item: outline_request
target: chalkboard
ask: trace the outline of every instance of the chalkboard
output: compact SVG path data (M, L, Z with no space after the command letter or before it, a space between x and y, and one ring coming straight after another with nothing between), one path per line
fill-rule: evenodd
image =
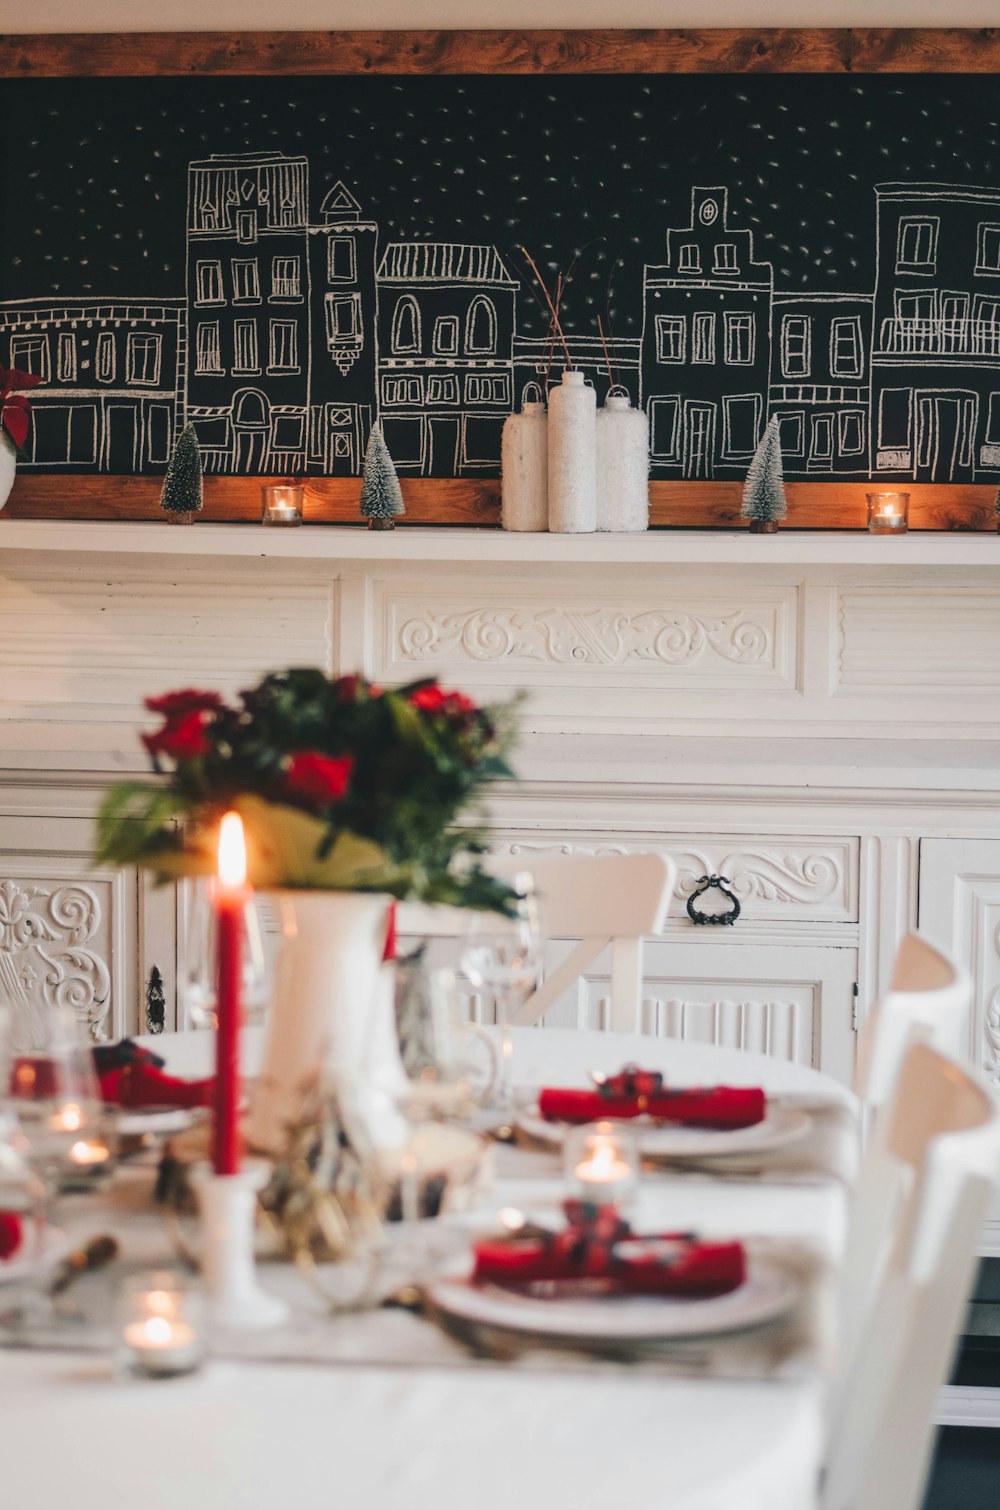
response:
M371 424L378 419L402 477L496 478L503 417L560 377L567 360L582 368L602 396L613 379L648 412L654 480L741 480L768 417L778 416L789 480L996 484L1000 477L1000 108L991 76L799 75L379 76L16 78L5 81L0 103L3 140L18 143L0 162L0 362L41 374L22 473L161 474L183 423L195 425L208 475L357 476ZM525 253L531 254L552 296L561 278L561 342Z

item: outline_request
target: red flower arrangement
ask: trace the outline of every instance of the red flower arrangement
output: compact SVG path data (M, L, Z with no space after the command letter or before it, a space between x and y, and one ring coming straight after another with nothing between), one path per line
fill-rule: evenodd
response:
M30 405L21 390L29 390L41 382L41 376L5 368L0 364L0 425L8 433L19 452L23 447L28 435Z
M272 674L231 704L215 692L186 688L147 699L145 706L162 720L158 728L140 736L161 784L124 784L108 794L99 817L98 848L100 860L149 867L162 879L206 871L212 867L211 842L220 813L235 806L244 817L254 884L379 890L401 897L504 910L512 894L481 869L476 858L484 846L475 829L455 821L489 781L512 777L505 755L512 736L511 706L486 710L460 691L443 689L432 679L386 689L357 674L331 679L312 669Z

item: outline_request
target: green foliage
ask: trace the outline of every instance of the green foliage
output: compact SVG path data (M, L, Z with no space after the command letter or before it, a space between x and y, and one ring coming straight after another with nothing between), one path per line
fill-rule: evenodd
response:
M169 513L181 514L199 512L203 508L202 464L197 437L194 427L190 424L181 432L166 471L160 501L161 508Z
M401 489L395 467L385 442L381 427L376 424L371 430L364 460L360 501L360 512L363 517L388 520L405 512Z
M767 522L786 518L787 505L783 482L780 436L778 419L774 416L769 423L750 463L743 494L742 515L750 521Z

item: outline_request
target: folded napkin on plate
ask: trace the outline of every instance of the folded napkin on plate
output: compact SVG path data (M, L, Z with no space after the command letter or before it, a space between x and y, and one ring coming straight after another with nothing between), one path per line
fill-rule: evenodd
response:
M766 1114L766 1097L760 1088L718 1086L714 1087L670 1089L664 1086L662 1074L627 1065L623 1072L600 1081L594 1090L545 1088L539 1094L539 1113L546 1120L579 1123L609 1119L627 1119L641 1116L688 1125L726 1129L736 1129L760 1123Z
M18 1212L0 1210L0 1262L15 1256L21 1245L23 1240L23 1221L21 1216Z
M513 1285L544 1281L604 1280L611 1290L669 1296L710 1297L728 1293L744 1282L746 1270L744 1248L739 1242L698 1242L690 1232L636 1236L612 1206L600 1207L576 1200L564 1204L568 1225L558 1233L532 1229L530 1237L517 1235L479 1242L475 1248L474 1281Z
M161 1068L164 1062L162 1058L126 1039L117 1044L95 1046L93 1055L102 1101L128 1109L164 1108L169 1109L188 1109L210 1105L213 1080L187 1081L164 1074ZM13 1063L12 1081L16 1094L23 1099L46 1099L57 1093L57 1067L53 1060L41 1055L21 1055Z

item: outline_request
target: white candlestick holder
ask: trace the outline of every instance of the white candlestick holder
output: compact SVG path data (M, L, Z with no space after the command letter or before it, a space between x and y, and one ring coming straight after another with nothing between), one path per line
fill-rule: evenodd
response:
M260 1289L256 1274L254 1239L257 1192L266 1184L270 1170L265 1163L251 1162L235 1175L217 1175L205 1165L194 1171L194 1184L202 1217L201 1264L212 1320L218 1327L247 1329L273 1326L285 1320L289 1312L286 1303Z

